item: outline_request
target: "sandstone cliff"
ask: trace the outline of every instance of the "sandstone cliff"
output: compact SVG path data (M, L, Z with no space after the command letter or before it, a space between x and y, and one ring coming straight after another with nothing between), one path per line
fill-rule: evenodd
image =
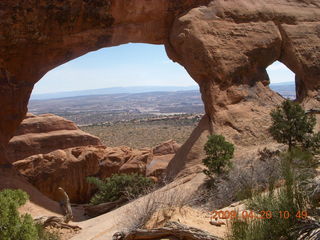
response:
M224 134L228 139L236 144L237 149L244 151L251 146L266 143L271 139L264 137L270 122L268 117L271 108L282 100L270 90L267 84L268 78L265 68L278 59L296 74L296 83L298 100L307 110L320 106L320 43L319 39L320 5L319 0L162 0L68 0L64 1L2 0L0 6L0 177L5 176L6 186L10 186L10 175L13 176L6 154L6 147L27 112L27 103L34 85L47 72L57 66L91 51L130 42L165 44L169 58L183 65L194 80L199 84L205 107L206 114L187 142L181 147L168 167L173 177L183 173L187 174L201 162L203 145L208 134L215 132ZM111 233L119 229L119 222L110 221L122 214L127 217L127 210L120 210L82 224L85 230L72 239L78 240L111 238ZM318 115L318 130L320 120Z

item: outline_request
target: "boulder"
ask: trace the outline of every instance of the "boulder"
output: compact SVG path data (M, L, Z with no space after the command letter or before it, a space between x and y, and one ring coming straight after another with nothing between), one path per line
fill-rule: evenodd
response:
M160 144L153 148L152 153L153 151L153 158L151 162L146 166L146 176L150 177L152 176L157 178L158 179L163 179L168 165L180 148L182 146L175 141L171 139L167 141Z
M180 144L179 144L175 141L171 139L165 142L164 142L153 148L153 154L156 156L169 154L173 154L177 153L177 152L181 146Z
M7 150L8 159L12 162L23 159L33 155L49 153L55 150L80 146L97 145L102 145L100 139L79 129L73 122L56 115L50 114L45 114L37 116L30 114L28 114L17 130L15 136L10 141Z
M178 144L171 140L159 145L153 149L134 149L125 146L117 147L95 146L83 146L64 149L60 149L44 154L37 154L18 161L14 161L13 165L21 174L27 178L29 182L47 196L58 201L57 189L60 187L66 191L72 203L79 203L87 202L91 197L95 187L87 183L87 177L91 176L98 177L103 179L117 173L124 173L129 174L134 173L138 173L144 176L155 177L161 180L168 164L175 154L174 153L178 148ZM162 153L168 153L170 154L159 155Z
M151 150L144 149L142 150L134 150L133 153L132 157L123 165L121 167L119 170L120 173L124 173L128 174L133 173L138 173L142 175L146 175L146 165L150 162L152 161L153 155Z
M157 178L158 179L162 179L165 177L164 175L167 169L168 165L175 155L176 154L165 154L167 155L159 156L154 156L153 160L146 166L146 176L150 177L152 176Z

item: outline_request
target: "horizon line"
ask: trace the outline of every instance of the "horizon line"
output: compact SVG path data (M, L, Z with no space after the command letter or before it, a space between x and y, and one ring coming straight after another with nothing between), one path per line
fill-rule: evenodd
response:
M195 88L195 89L200 87L197 85L178 86L176 85L170 86L172 85L146 85L148 86L142 85L138 85L134 86L117 86L111 87L95 88L89 89L71 90L54 92L34 93L32 91L31 96L40 96L54 94L73 93L79 92L92 91L104 90L111 89L116 89L135 88ZM270 85L288 85L295 84L295 83L291 81L286 81L288 82L284 82L270 83Z

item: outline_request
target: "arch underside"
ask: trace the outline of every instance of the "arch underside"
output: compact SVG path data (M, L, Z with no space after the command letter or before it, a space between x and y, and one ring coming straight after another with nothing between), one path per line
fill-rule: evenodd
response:
M159 0L114 0L106 1L100 0L88 1L76 0L45 2L37 5L36 1L17 1L13 2L8 0L0 6L4 13L0 23L0 127L0 161L3 167L6 161L5 152L6 145L27 112L27 104L34 84L50 69L86 53L100 48L133 42L164 44L169 58L183 65L194 80L199 84L206 113L200 124L169 166L172 175L187 169L196 167L203 155L202 149L207 135L214 132L223 134L239 148L247 148L265 143L267 129L270 123L269 111L282 101L281 97L269 89L266 67L278 59L296 74L297 97L306 109L320 108L320 40L320 4L315 0L311 1L263 0L247 1L229 0L204 1L193 0L181 1Z

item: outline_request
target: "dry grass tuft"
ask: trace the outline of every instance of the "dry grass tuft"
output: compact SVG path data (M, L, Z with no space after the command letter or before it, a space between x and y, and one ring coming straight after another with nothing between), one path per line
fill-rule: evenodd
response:
M165 221L169 221L176 208L180 209L190 203L192 197L187 193L181 189L171 189L169 190L159 190L151 193L146 196L140 198L134 202L134 204L127 214L128 217L123 221L122 221L126 231L130 231L143 228L150 219L154 217L155 213L161 213L161 215L165 217Z

